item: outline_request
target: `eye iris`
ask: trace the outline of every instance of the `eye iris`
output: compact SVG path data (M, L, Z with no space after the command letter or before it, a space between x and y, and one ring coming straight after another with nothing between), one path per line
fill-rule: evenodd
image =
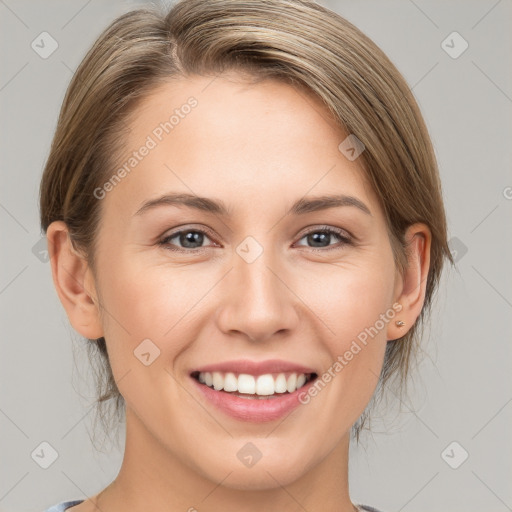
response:
M190 231L180 234L180 242L184 247L193 248L197 247L190 247L189 243L190 244L198 243L200 247L202 244L204 235L202 233L194 231Z
M331 234L330 233L320 232L316 232L309 235L308 236L308 242L312 242L313 246L320 247L324 247L329 245L330 238ZM324 245L322 245L323 242L328 242ZM315 245L319 243L321 245Z
M179 242L183 248L188 248L193 249L201 247L203 243L205 235L202 231L183 231L169 238L179 237ZM329 231L316 231L306 235L308 242L314 247L328 247L330 244L331 238L334 234ZM195 247L196 243L199 247Z

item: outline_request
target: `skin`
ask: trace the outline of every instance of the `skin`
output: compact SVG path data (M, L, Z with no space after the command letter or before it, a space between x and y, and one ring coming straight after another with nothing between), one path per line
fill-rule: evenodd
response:
M316 99L275 80L249 86L240 75L226 74L219 77L192 77L164 84L144 100L130 120L131 131L126 142L126 156L142 145L154 128L193 95L199 103L102 201L102 219L98 237L97 268L94 274L84 257L72 248L64 222L54 222L47 231L55 287L73 327L86 338L106 337L113 374L126 403L126 443L123 464L115 481L100 493L72 508L78 512L101 511L205 511L353 511L348 488L348 450L350 429L368 403L376 387L387 341L402 336L416 321L424 302L431 236L427 225L415 224L406 231L411 247L408 271L402 276L396 271L383 213L357 159L350 162L337 148L346 137ZM260 360L278 358L318 368L320 375L348 350L352 341L398 301L403 309L309 402L278 421L258 423L237 420L212 407L195 389L188 373L201 365L241 358ZM229 218L171 205L134 215L143 203L166 192L182 192L223 200L231 210ZM371 216L350 205L299 215L285 214L300 197L339 193L357 197L369 207ZM198 254L180 244L179 236L162 246L157 244L178 229L211 229L194 247L207 248ZM344 245L334 233L317 247L305 234L318 232L324 226L340 228L353 236L353 243ZM132 353L146 337L159 347L160 356L146 367ZM249 235L263 247L263 253L250 264L238 255L236 248ZM263 454L254 467L245 467L235 455L249 441ZM169 247L192 251L186 254L172 251ZM401 329L394 324L398 318L406 323Z

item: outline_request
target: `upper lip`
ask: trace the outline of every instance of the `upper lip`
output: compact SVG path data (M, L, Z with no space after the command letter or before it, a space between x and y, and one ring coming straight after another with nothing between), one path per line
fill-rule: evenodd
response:
M191 373L200 372L225 372L242 373L257 376L265 374L291 372L302 373L307 374L312 373L316 373L314 369L300 364L288 361L275 359L262 361L255 361L244 359L239 360L233 360L210 364L195 369Z

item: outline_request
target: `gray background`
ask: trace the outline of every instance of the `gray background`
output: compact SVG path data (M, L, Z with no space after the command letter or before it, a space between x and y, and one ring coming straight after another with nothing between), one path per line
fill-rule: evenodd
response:
M401 403L391 395L387 416L377 414L373 434L351 449L350 483L353 501L374 505L385 511L512 511L512 409L511 344L512 179L511 170L512 112L511 22L511 0L435 1L425 0L365 1L322 1L368 34L390 57L411 86L423 112L435 146L441 171L452 247L456 252L457 270L445 273L434 309L433 322L424 341L425 352L408 399ZM0 211L1 232L0 301L2 355L0 359L0 511L38 511L63 500L91 496L110 483L120 467L122 453L95 453L90 440L93 390L82 343L70 326L53 287L49 263L41 261L38 210L38 187L63 95L74 70L100 31L116 16L144 3L140 2L85 0L33 2L18 0L0 0L0 101L2 117ZM58 42L58 49L44 60L30 47L33 40L45 30ZM58 452L58 459L47 469L42 469L30 455L45 440ZM458 58L449 57L441 43L455 30L470 44ZM470 456L456 470L448 465L460 463L464 449ZM457 51L461 41L448 41ZM73 344L79 371L74 370Z

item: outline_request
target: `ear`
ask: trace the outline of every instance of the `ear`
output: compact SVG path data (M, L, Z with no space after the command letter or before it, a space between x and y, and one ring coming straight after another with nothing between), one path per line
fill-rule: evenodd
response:
M75 330L88 339L95 339L103 336L99 305L97 298L92 271L89 267L86 259L77 252L71 243L67 226L63 221L55 221L48 227L47 232L48 249L50 258L53 280L58 296L65 309L70 322Z
M431 232L427 225L420 223L416 223L408 227L405 236L407 247L407 267L403 276L397 271L395 283L394 303L398 303L403 307L396 314L392 322L388 323L388 340L393 340L404 336L414 324L420 314L424 304L427 280L430 264ZM402 327L396 325L397 320L405 323Z

